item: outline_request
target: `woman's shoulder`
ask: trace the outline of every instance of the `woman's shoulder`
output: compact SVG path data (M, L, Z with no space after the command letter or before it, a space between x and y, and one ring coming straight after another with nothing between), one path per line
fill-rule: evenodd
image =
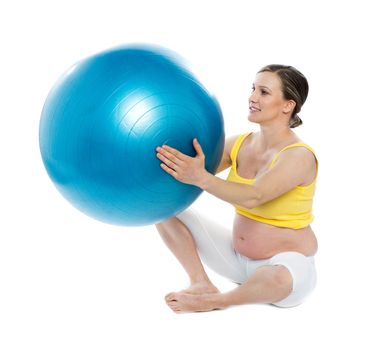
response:
M217 174L231 166L232 162L233 162L232 157L232 153L234 146L237 141L241 136L241 134L237 134L225 138L225 141L224 148L220 163L216 172L216 174Z
M237 148L244 142L247 137L247 136L251 134L251 132L243 132L243 133L231 135L225 139L225 150L224 152L229 156L231 156L233 152ZM238 148L237 151L238 153Z
M315 152L312 146L311 146L306 142L298 138L297 138L290 142L279 151L279 153L286 152L284 151L289 151L289 153L301 155L309 155L313 154L315 157Z
M271 162L270 167L271 168L278 162L284 162L290 164L295 164L295 166L305 170L304 175L304 183L308 183L309 179L313 179L317 174L318 165L318 161L313 149L308 144L301 141L292 143L285 147L279 152L274 156Z

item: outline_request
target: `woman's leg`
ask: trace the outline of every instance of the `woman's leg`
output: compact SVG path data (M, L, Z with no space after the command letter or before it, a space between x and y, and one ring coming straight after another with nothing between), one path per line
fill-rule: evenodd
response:
M202 295L194 296L184 293L173 293L168 296L168 305L176 312L205 311L225 308L232 305L250 304L257 303L270 303L280 307L292 307L301 304L313 290L315 288L317 276L313 257L307 257L297 252L284 252L276 255L270 259L264 260L249 260L248 267L249 279L240 286L231 291L214 295Z
M187 227L177 218L173 217L163 222L155 225L160 235L164 242L182 265L189 277L191 286L186 291L191 293L194 292L218 292L217 288L213 285L205 271L197 252L196 245L191 233Z
M283 266L262 266L257 269L247 281L238 287L226 293L192 295L185 293L171 293L166 297L168 305L173 311L178 313L200 311L207 311L226 308L230 306L247 304L274 303L284 299L288 297L292 290L292 278L290 272Z
M195 289L192 286L204 285L212 286L200 260L215 272L237 283L243 283L246 279L246 269L240 256L234 250L232 243L231 233L230 229L220 225L200 214L193 209L188 209L176 217L156 225L159 232L163 240L179 261L189 276L191 282L191 289ZM218 291L215 287L213 291Z

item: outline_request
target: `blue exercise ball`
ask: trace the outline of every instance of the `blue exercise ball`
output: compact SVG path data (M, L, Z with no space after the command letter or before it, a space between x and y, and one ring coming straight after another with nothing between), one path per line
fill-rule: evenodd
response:
M57 188L68 201L85 214L104 222L119 225L136 226L153 224L178 214L189 206L202 193L198 187L181 183L162 170L156 155L156 147L165 144L169 145L190 156L195 156L192 140L197 137L206 155L206 169L213 174L221 160L224 144L224 126L221 110L216 100L196 78L176 54L164 48L146 45L130 45L109 50L80 61L70 68L52 88L45 102L40 120L39 141L43 162L48 173Z

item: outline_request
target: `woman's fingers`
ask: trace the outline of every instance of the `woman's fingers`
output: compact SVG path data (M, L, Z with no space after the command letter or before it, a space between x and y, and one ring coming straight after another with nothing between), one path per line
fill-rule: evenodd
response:
M196 138L193 141L195 150L196 150L198 156L200 157L204 157L204 153L200 144Z
M161 163L160 167L175 178L177 179L178 177L177 173L172 168L167 166L166 164L162 163Z
M157 153L157 157L165 164L169 167L175 170L178 170L179 167L177 163L180 160L177 160L169 155L160 153Z
M183 161L187 159L188 156L173 148L167 145L163 145L162 148L164 150L168 152L172 155L178 159Z
M161 168L171 175L179 181L189 184L196 184L200 176L205 169L204 158L204 154L199 143L194 139L194 145L197 152L197 157L190 157L171 147L166 145L156 148L157 153L157 157L161 160Z

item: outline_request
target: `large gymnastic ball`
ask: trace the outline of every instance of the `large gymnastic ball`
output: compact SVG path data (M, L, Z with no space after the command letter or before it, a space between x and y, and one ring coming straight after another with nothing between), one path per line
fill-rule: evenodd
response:
M49 176L63 196L77 208L89 216L104 222L121 225L146 225L159 222L184 210L200 195L201 190L194 186L181 183L162 170L155 150L157 146L167 144L190 156L196 155L191 139L197 137L206 155L206 168L210 173L215 171L222 155L224 142L224 130L222 114L217 102L174 53L165 49L143 45L132 45L103 52L78 62L63 75L51 90L44 105L41 117L39 139L42 158Z

